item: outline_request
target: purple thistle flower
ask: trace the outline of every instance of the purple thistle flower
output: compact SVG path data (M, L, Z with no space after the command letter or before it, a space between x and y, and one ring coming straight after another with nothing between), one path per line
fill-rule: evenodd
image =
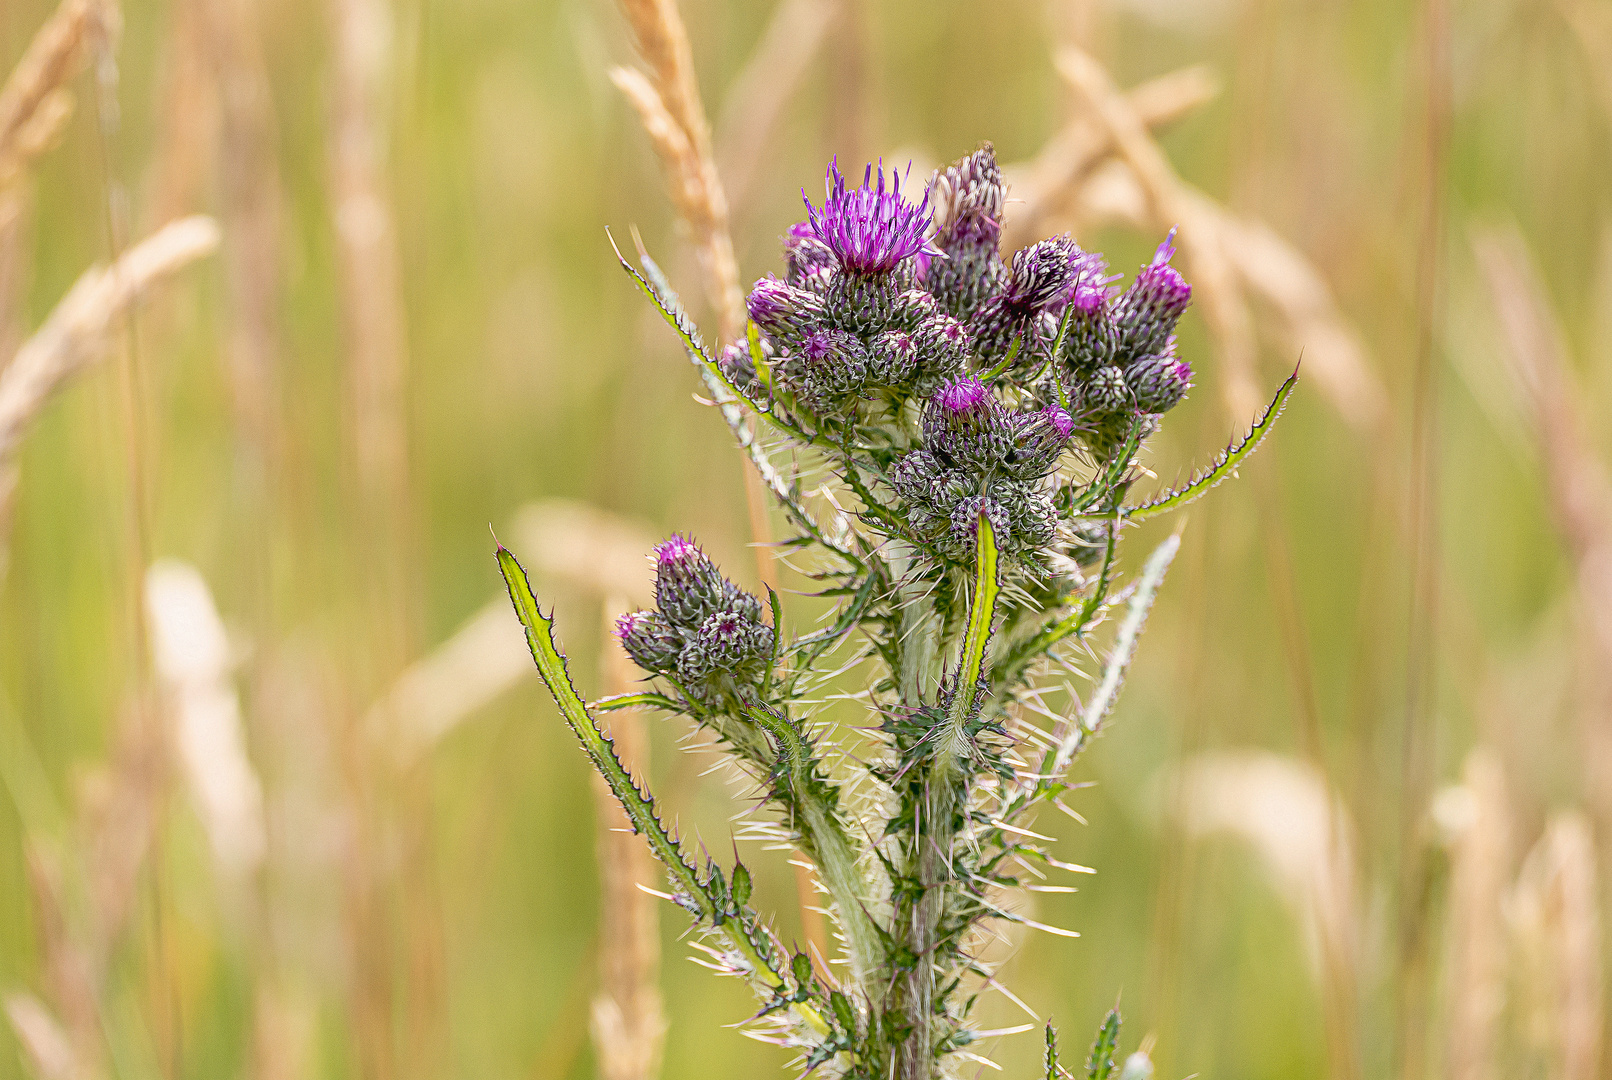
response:
M980 381L973 378L963 378L948 384L933 398L937 408L954 416L975 411L990 398L989 389Z
M888 191L881 163L874 184L874 165L867 166L862 186L848 190L835 158L827 170L825 203L819 211L802 192L815 237L833 251L843 271L862 274L883 274L894 270L905 260L926 251L932 256L941 253L926 239L931 220L928 210L928 192L917 207L905 201L900 194L900 174L893 170Z
M1190 302L1192 288L1169 262L1175 252L1174 239L1177 230L1173 229L1159 246L1151 262L1142 267L1130 287L1115 305L1116 320L1133 355L1159 352Z

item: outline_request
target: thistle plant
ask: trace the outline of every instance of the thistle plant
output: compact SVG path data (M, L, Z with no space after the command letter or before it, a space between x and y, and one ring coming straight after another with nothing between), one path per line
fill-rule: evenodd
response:
M1004 186L989 146L938 172L918 197L907 179L870 166L854 188L831 163L824 200L785 235L781 275L760 279L748 295L749 337L710 352L652 259L621 263L674 330L792 530L778 549L836 605L825 625L808 632L787 626L777 593L757 596L729 581L692 538L676 534L654 549L655 607L620 618L618 641L646 676L643 692L586 703L571 682L550 625L515 558L500 546L497 557L541 675L588 755L668 871L671 897L695 919L713 965L752 984L761 1004L752 1024L799 1052L806 1070L877 1080L951 1076L979 1037L975 999L994 974L980 951L996 920L1031 922L1003 902L1024 878L1085 869L1056 860L1029 825L1068 790L1067 775L1112 708L1179 539L1168 536L1122 585L1117 550L1126 527L1185 505L1231 473L1266 434L1295 383L1290 377L1249 432L1184 485L1132 500L1143 445L1193 385L1174 334L1192 291L1173 264L1173 232L1127 285L1069 237L1053 237L1001 258ZM751 904L751 870L692 856L666 826L651 793L622 767L594 715L628 707L659 709L697 724L757 787L765 831L793 846L813 864L844 954L831 969L785 944ZM836 732L819 714L824 692L852 670L866 674L867 723ZM1085 1069L1091 1077L1116 1076L1117 1014L1102 1025ZM1062 675L1106 651L1082 700ZM1066 1075L1048 1025L1047 1076Z

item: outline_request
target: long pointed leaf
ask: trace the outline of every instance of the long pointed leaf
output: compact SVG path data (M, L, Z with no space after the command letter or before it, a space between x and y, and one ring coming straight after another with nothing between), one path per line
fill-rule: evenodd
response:
M1232 474L1258 447L1275 423L1296 385L1298 374L1296 370L1281 385L1272 400L1244 437L1223 451L1212 465L1183 486L1138 506L1126 508L1123 513L1129 520L1142 520L1191 503Z

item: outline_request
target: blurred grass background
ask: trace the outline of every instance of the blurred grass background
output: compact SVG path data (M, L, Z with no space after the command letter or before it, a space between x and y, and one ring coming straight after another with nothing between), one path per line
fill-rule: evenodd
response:
M635 225L688 297L699 295L648 143L605 71L632 58L619 14L603 0L131 1L116 49L71 84L79 106L32 176L0 281L0 357L9 356L85 268L182 212L217 215L223 248L152 297L104 364L67 388L28 431L8 516L0 617L0 693L8 798L0 799L0 992L25 991L64 1013L73 985L52 942L86 940L105 955L85 1017L56 1019L106 1051L77 1075L144 1077L583 1077L595 1071L586 1027L600 944L594 812L585 762L534 679L495 697L404 770L373 769L364 717L406 663L443 641L499 591L488 534L536 499L573 498L641 523L646 536L687 529L753 587L741 465L671 339L615 265L603 232ZM829 159L917 161L916 174L992 140L1003 162L1030 161L1080 106L1053 63L1060 46L1079 43L1126 88L1188 64L1209 64L1222 92L1159 136L1180 177L1291 241L1330 286L1386 408L1363 422L1308 380L1254 464L1197 506L1111 731L1081 763L1083 827L1059 820L1059 856L1100 869L1075 895L1038 897L1038 916L1083 935L1024 939L1007 981L1076 1048L1118 998L1130 1043L1151 1032L1160 1076L1607 1076L1559 1062L1529 983L1507 966L1498 977L1505 1031L1479 1072L1462 1071L1462 822L1490 823L1467 753L1490 747L1506 791L1485 912L1515 929L1511 881L1556 812L1584 808L1605 865L1612 809L1594 574L1564 537L1533 405L1513 378L1504 302L1474 251L1474 236L1522 236L1559 324L1589 451L1608 452L1612 395L1612 12L1602 0L1429 2L821 0L828 28L774 122L723 162L752 172L732 215L744 281L777 268L777 240ZM262 780L269 853L244 883L221 875L171 752L129 772L129 744L167 744L140 611L141 567L164 556L199 568L230 631L250 757ZM1202 752L1268 750L1320 770L1349 825L1354 881L1345 1004L1306 948L1304 900L1257 849L1181 826L1179 766ZM686 962L680 913L664 910L665 1080L778 1071L786 1057L724 1028L753 1011L744 991ZM696 68L719 137L774 5L683 0ZM1182 338L1200 387L1152 446L1164 480L1209 456L1234 431L1209 332L1190 314ZM652 777L691 835L725 852L733 792L674 751L678 732L652 721ZM118 778L134 775L153 826L106 842L135 858L119 932L94 941L98 848L88 839L127 819ZM561 629L584 687L597 690L600 597L554 582ZM406 463L366 465L364 354L405 374L379 410ZM1078 237L1128 273L1160 239L1155 231L1094 223ZM55 7L47 0L0 5L0 70L8 70ZM790 938L801 926L790 868L757 851L758 895ZM391 215L396 261L343 269L374 233L363 200L378 192ZM1014 1076L1037 1069L1038 1037L1021 1034L993 1051ZM1267 394L1299 358L1267 340L1255 382ZM33 1074L14 1030L0 1025L0 1080ZM1449 95L1442 160L1428 166L1429 107ZM1430 433L1431 496L1415 501L1417 424ZM1417 572L1417 507L1431 508L1431 569ZM1418 326L1431 332L1431 382L1417 404ZM1412 614L1416 581L1436 582L1436 618ZM372 165L369 191L343 188L342 161ZM349 105L369 146L342 141Z

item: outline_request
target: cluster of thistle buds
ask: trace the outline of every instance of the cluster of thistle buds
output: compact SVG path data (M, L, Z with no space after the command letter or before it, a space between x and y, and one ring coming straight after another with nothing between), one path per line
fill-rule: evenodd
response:
M761 605L757 598L724 577L716 566L692 540L676 534L656 547L654 552L656 609L625 614L616 621L616 636L635 664L653 674L673 677L693 698L706 707L736 709L743 695L759 681L774 647L775 631L761 621Z
M947 559L968 560L981 514L991 518L1004 553L1030 559L1054 541L1056 485L1047 482L1066 450L1079 445L1098 463L1113 459L1132 436L1146 436L1191 387L1192 369L1176 355L1175 328L1190 299L1191 288L1171 265L1173 232L1125 290L1117 290L1101 256L1085 251L1068 236L1041 240L1002 260L999 251L1005 197L995 156L989 145L938 174L919 202L903 197L901 178L869 165L860 187L850 188L834 163L829 166L824 203L786 233L784 277L758 280L748 296L748 312L762 334L759 355L741 342L728 346L720 362L724 373L746 394L794 417L803 430L857 443L868 430L883 429L882 441L906 452L883 478L901 501L911 541Z

